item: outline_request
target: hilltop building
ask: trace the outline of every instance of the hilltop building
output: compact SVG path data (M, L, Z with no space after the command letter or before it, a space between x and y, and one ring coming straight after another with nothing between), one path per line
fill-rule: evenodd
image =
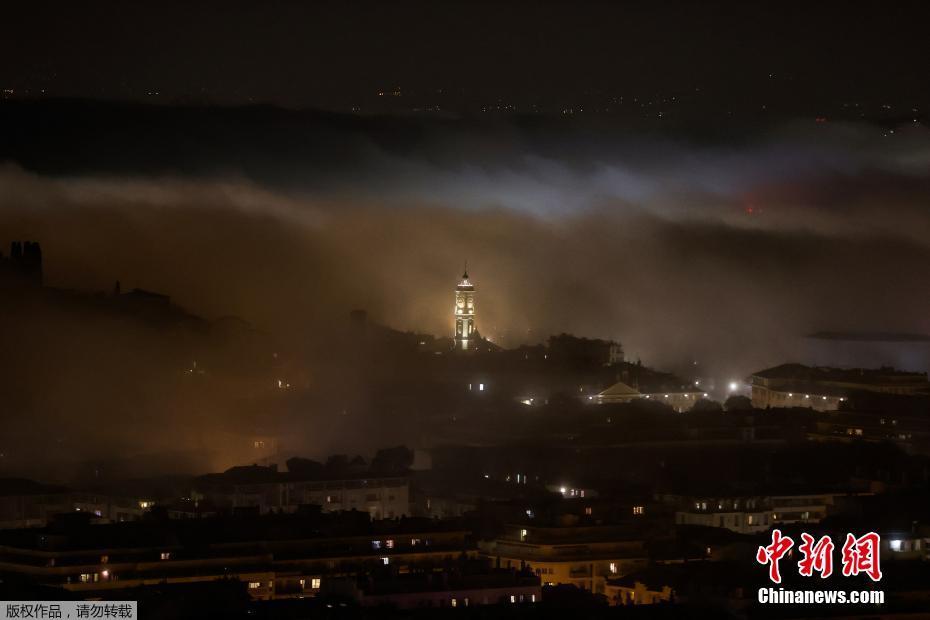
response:
M637 399L653 400L668 405L678 412L689 411L697 401L709 395L700 387L673 374L657 371L639 364L623 362L616 364L616 382L591 398L598 404L627 403Z
M592 339L574 336L566 333L551 336L548 341L547 354L553 361L576 366L586 366L590 367L603 366L613 366L624 362L624 352L621 344L612 340Z
M794 363L789 363L753 373L748 381L751 385L753 406L757 408L776 407L803 407L821 411L835 410L852 394L860 392L901 395L930 395L930 385L926 373L900 371L893 368L866 369L862 368L846 369L826 367L810 367Z

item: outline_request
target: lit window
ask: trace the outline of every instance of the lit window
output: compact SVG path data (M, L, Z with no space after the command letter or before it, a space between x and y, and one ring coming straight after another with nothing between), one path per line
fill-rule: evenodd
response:
M381 560L384 565L388 565L390 562L390 558L388 557L381 557Z
M261 587L261 583L259 582L249 582L248 587L250 589L257 589Z
M372 549L376 550L381 549L382 545L382 541L378 540L374 540L371 542L372 548Z
M592 515L593 509L592 511L592 507L588 506L589 507L585 507L585 515L589 515L588 516Z
M411 546L416 546L420 544L421 544L421 539L417 538L412 538L411 541Z
M516 603L516 597L515 595L511 595L510 598L510 602L512 603Z
M527 537L528 532L527 529L521 529L520 532L520 539L521 541L525 541Z
M457 607L457 600L454 598L452 598L451 601L451 606L453 607Z
M609 569L611 574L617 574L618 570L617 564L613 562L612 561L609 565Z
M171 556L170 552L161 552L160 555L160 559L163 560L169 560Z
M633 509L633 514L636 515L640 515L644 514L644 506L634 506Z
M83 583L87 583L92 581L92 575L89 573L81 573L79 577L81 582Z
M317 590L315 589L320 589L321 585L321 578L312 578L311 581L311 588Z
M393 549L395 545L393 539L389 539L385 541L385 547L389 549Z
M484 391L484 385L483 383L479 383L479 391Z

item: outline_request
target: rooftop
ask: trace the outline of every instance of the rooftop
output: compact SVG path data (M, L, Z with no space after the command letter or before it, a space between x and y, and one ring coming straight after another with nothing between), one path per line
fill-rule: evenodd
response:
M440 521L424 518L406 518L391 520L371 521L367 512L347 511L343 513L307 515L268 515L257 517L218 517L195 519L158 519L106 524L93 524L85 520L68 519L52 523L46 527L0 531L0 546L34 550L59 551L97 549L139 548L155 546L192 546L199 547L203 545L318 539L337 537L393 536L405 534L452 533L463 531L456 522Z
M809 382L820 382L843 383L867 385L910 384L928 384L926 373L903 371L888 367L881 367L877 369L818 367L811 367L796 363L787 363L781 365L755 372L752 376L765 379L787 380Z

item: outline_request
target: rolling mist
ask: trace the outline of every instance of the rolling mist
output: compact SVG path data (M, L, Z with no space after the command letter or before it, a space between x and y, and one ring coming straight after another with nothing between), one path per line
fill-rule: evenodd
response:
M30 451L44 450L57 477L73 462L116 455L153 460L141 468L209 471L238 461L224 433L264 437L296 423L306 454L370 450L408 430L405 421L379 409L377 391L358 373L347 324L348 311L364 308L372 321L399 330L447 336L451 330L452 290L466 261L477 290L478 328L503 347L538 343L558 332L622 341L628 357L670 371L699 365L702 376L724 381L782 361L855 365L877 360L911 370L928 370L930 350L926 342L838 347L805 338L814 331L927 334L930 268L930 131L918 124L895 127L786 121L758 129L720 125L712 135L580 120L354 117L266 108L168 108L59 102L54 104L5 104L0 110L0 243L37 239L43 248L45 286L57 293L32 299L2 291L2 451L17 455L17 472L24 471ZM137 288L169 295L180 314L167 323L116 310L107 300L118 280L124 292ZM264 388L280 377L310 391L324 385L328 395L284 402ZM338 392L367 411L365 432L355 420L328 417L347 406L331 397ZM392 372L417 372L415 361Z

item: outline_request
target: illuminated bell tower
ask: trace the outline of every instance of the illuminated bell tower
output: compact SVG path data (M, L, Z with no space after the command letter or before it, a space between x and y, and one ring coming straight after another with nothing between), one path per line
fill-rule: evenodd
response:
M455 292L455 306L454 310L455 326L455 349L469 350L474 347L474 339L476 338L475 319L474 287L469 279L466 267L462 280L457 286Z

